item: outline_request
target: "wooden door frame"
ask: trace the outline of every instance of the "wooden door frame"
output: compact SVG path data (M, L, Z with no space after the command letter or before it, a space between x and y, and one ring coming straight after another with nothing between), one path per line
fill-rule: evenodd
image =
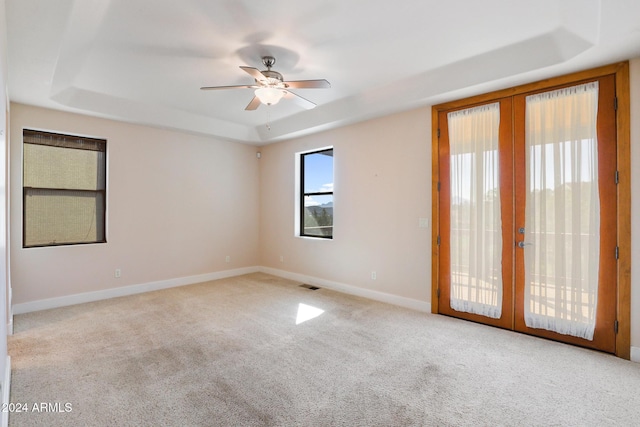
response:
M568 84L578 81L609 75L615 75L617 106L616 122L617 134L617 160L619 179L617 190L618 209L617 214L617 239L619 250L619 257L617 265L617 315L618 329L615 356L629 360L631 348L630 341L631 249L631 205L630 118L629 63L626 61L597 68L539 81L472 97L432 106L432 278L431 301L432 313L439 313L438 301L440 272L439 237L440 222L439 217L439 126L438 118L440 112L474 104L486 103L497 99Z

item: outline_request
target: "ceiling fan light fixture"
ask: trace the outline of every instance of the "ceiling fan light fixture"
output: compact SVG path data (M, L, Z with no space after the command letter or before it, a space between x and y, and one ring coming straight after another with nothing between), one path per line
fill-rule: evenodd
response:
M285 93L283 90L275 88L269 87L264 87L255 90L255 96L259 98L261 102L266 105L274 105L278 103Z
M275 62L275 58L268 56L262 58L264 64L268 69L261 71L256 68L247 66L240 66L240 68L254 79L254 84L225 86L209 86L201 87L201 90L238 89L245 89L250 88L254 90L254 96L245 108L246 111L252 111L257 109L261 104L268 105L273 105L278 103L283 97L295 102L300 106L308 110L316 107L315 103L289 90L292 89L304 89L327 88L331 87L330 83L324 79L285 81L281 73L271 69Z

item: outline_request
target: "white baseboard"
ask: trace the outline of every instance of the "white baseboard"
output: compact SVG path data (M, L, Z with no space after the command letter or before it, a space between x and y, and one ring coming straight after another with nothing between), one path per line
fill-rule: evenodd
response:
M8 312L7 333L9 336L13 335L14 328L13 327L13 318L12 297L12 288L13 287L9 286L8 291L8 301L7 299L8 307Z
M103 290L76 294L67 296L40 300L12 305L12 314L20 314L72 305L147 292L232 277L250 273L261 272L288 279L321 287L344 293L362 297L425 312L431 312L431 302L422 301L358 287L315 277L272 268L256 266L191 276ZM7 329L12 332L13 327L12 320Z
M62 297L51 298L13 305L13 314L20 314L49 309L118 297L136 294L175 287L199 283L252 273L260 271L259 267L247 267L232 270L228 270L204 274L165 280L96 291L76 294Z
M2 382L2 407L7 408L10 401L11 363L11 358L7 354L6 358L4 378ZM0 423L1 427L7 427L8 425L9 411L2 411Z
M260 272L340 292L425 312L431 312L431 303L358 287L315 277L268 267L255 266L236 269L146 283L122 287L41 300L13 305L11 315L7 324L8 335L13 335L13 315L55 308L135 294L227 278L251 273ZM3 384L2 395L3 403L8 403L11 370L10 365L10 357L7 356L7 367ZM631 346L630 361L640 363L640 347ZM7 426L8 418L8 413L3 412L0 427Z
M427 312L431 312L431 303L427 302L371 290L328 280L296 273L267 267L260 267L259 271L276 276L340 292L374 300L420 311Z

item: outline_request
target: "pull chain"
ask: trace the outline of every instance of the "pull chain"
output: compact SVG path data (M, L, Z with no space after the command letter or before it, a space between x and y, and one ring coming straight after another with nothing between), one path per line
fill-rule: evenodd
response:
M269 131L271 130L270 121L270 106L271 105L267 104L267 120L266 127Z

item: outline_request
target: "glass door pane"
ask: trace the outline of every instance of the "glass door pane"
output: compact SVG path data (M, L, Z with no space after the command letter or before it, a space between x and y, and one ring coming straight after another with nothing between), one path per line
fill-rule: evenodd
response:
M598 149L597 126L598 82L585 84L528 96L526 100L525 140L526 144L526 192L525 229L523 245L525 266L524 316L526 327L548 330L589 340L593 338L596 316L598 289L600 239L600 204L598 188Z
M502 227L501 218L499 157L498 153L499 141L500 107L499 102L448 113L450 182L450 307L457 311L476 314L496 319L501 318L503 289L502 276Z

